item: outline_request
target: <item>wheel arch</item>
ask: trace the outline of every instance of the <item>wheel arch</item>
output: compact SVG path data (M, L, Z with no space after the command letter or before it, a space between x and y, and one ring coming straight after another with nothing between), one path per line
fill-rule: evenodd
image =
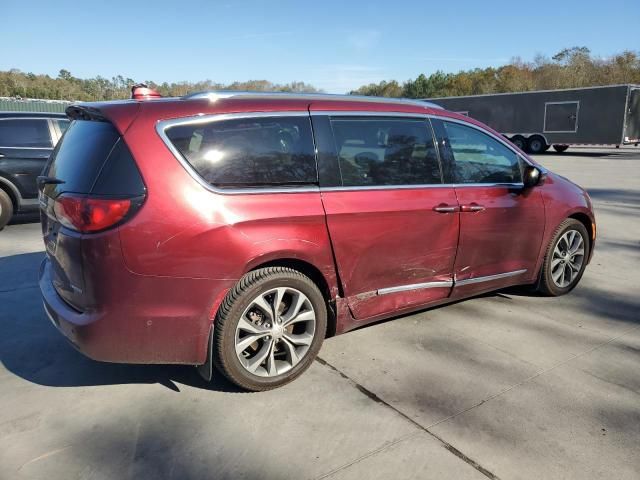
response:
M594 224L591 218L586 214L582 212L575 212L571 214L566 218L571 218L576 220L583 224L587 231L589 236L589 262L592 256L594 241Z
M20 198L21 198L19 190L8 180L3 177L0 177L0 189L4 191L8 195L12 202L14 210L14 212L18 211L20 204Z
M335 335L337 319L333 303L334 297L332 294L332 289L326 277L318 267L308 261L297 258L284 257L269 260L252 266L247 272L269 267L286 267L296 270L310 278L320 290L324 298L327 305L327 337Z

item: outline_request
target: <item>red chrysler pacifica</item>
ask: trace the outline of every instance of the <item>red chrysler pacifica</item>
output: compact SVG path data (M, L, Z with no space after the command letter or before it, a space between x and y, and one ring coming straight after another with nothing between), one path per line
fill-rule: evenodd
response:
M577 285L593 252L596 229L590 198L583 189L543 168L493 130L471 119L424 102L348 96L229 92L207 92L166 100L144 92L127 101L71 105L66 112L73 121L38 180L43 234L47 254L40 271L40 286L47 314L59 330L83 353L96 360L113 362L193 364L209 379L214 365L234 383L248 390L265 390L285 384L303 372L317 355L325 336L343 333L371 322L517 284L531 284L546 295L564 295Z

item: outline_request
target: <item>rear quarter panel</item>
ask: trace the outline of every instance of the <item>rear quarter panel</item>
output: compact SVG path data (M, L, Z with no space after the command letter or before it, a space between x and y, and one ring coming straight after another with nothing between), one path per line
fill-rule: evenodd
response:
M302 260L312 264L322 272L332 292L337 292L335 269L319 192L264 194L219 194L206 189L193 178L167 148L155 130L157 117L141 115L127 130L125 140L137 162L148 190L146 201L140 212L120 229L123 252L127 267L136 274L161 276L237 280L247 271L263 263L285 258Z

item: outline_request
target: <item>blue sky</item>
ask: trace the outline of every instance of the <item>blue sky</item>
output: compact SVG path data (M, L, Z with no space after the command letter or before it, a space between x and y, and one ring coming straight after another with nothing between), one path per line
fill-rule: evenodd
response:
M626 49L640 50L640 26L637 13L638 1L540 0L535 2L448 0L428 1L411 0L377 1L326 0L312 2L300 0L188 1L54 1L1 0L0 71L12 68L55 76L62 67L81 77L124 75L135 80L172 81L209 79L225 83L237 80L266 79L275 82L305 81L332 93L341 93L367 83L388 79L403 81L423 73L429 74L439 69L448 72L477 67L498 66L517 56L529 61L538 53L550 56L563 48L577 45L589 47L593 54L605 57Z

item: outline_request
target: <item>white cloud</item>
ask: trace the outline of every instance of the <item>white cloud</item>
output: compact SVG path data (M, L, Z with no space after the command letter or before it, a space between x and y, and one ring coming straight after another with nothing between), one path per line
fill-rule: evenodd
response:
M346 93L363 85L371 83L377 83L383 80L387 79L388 75L383 69L366 65L348 64L329 64L325 65L315 66L308 70L310 75L309 82L315 86L324 90L328 93Z

